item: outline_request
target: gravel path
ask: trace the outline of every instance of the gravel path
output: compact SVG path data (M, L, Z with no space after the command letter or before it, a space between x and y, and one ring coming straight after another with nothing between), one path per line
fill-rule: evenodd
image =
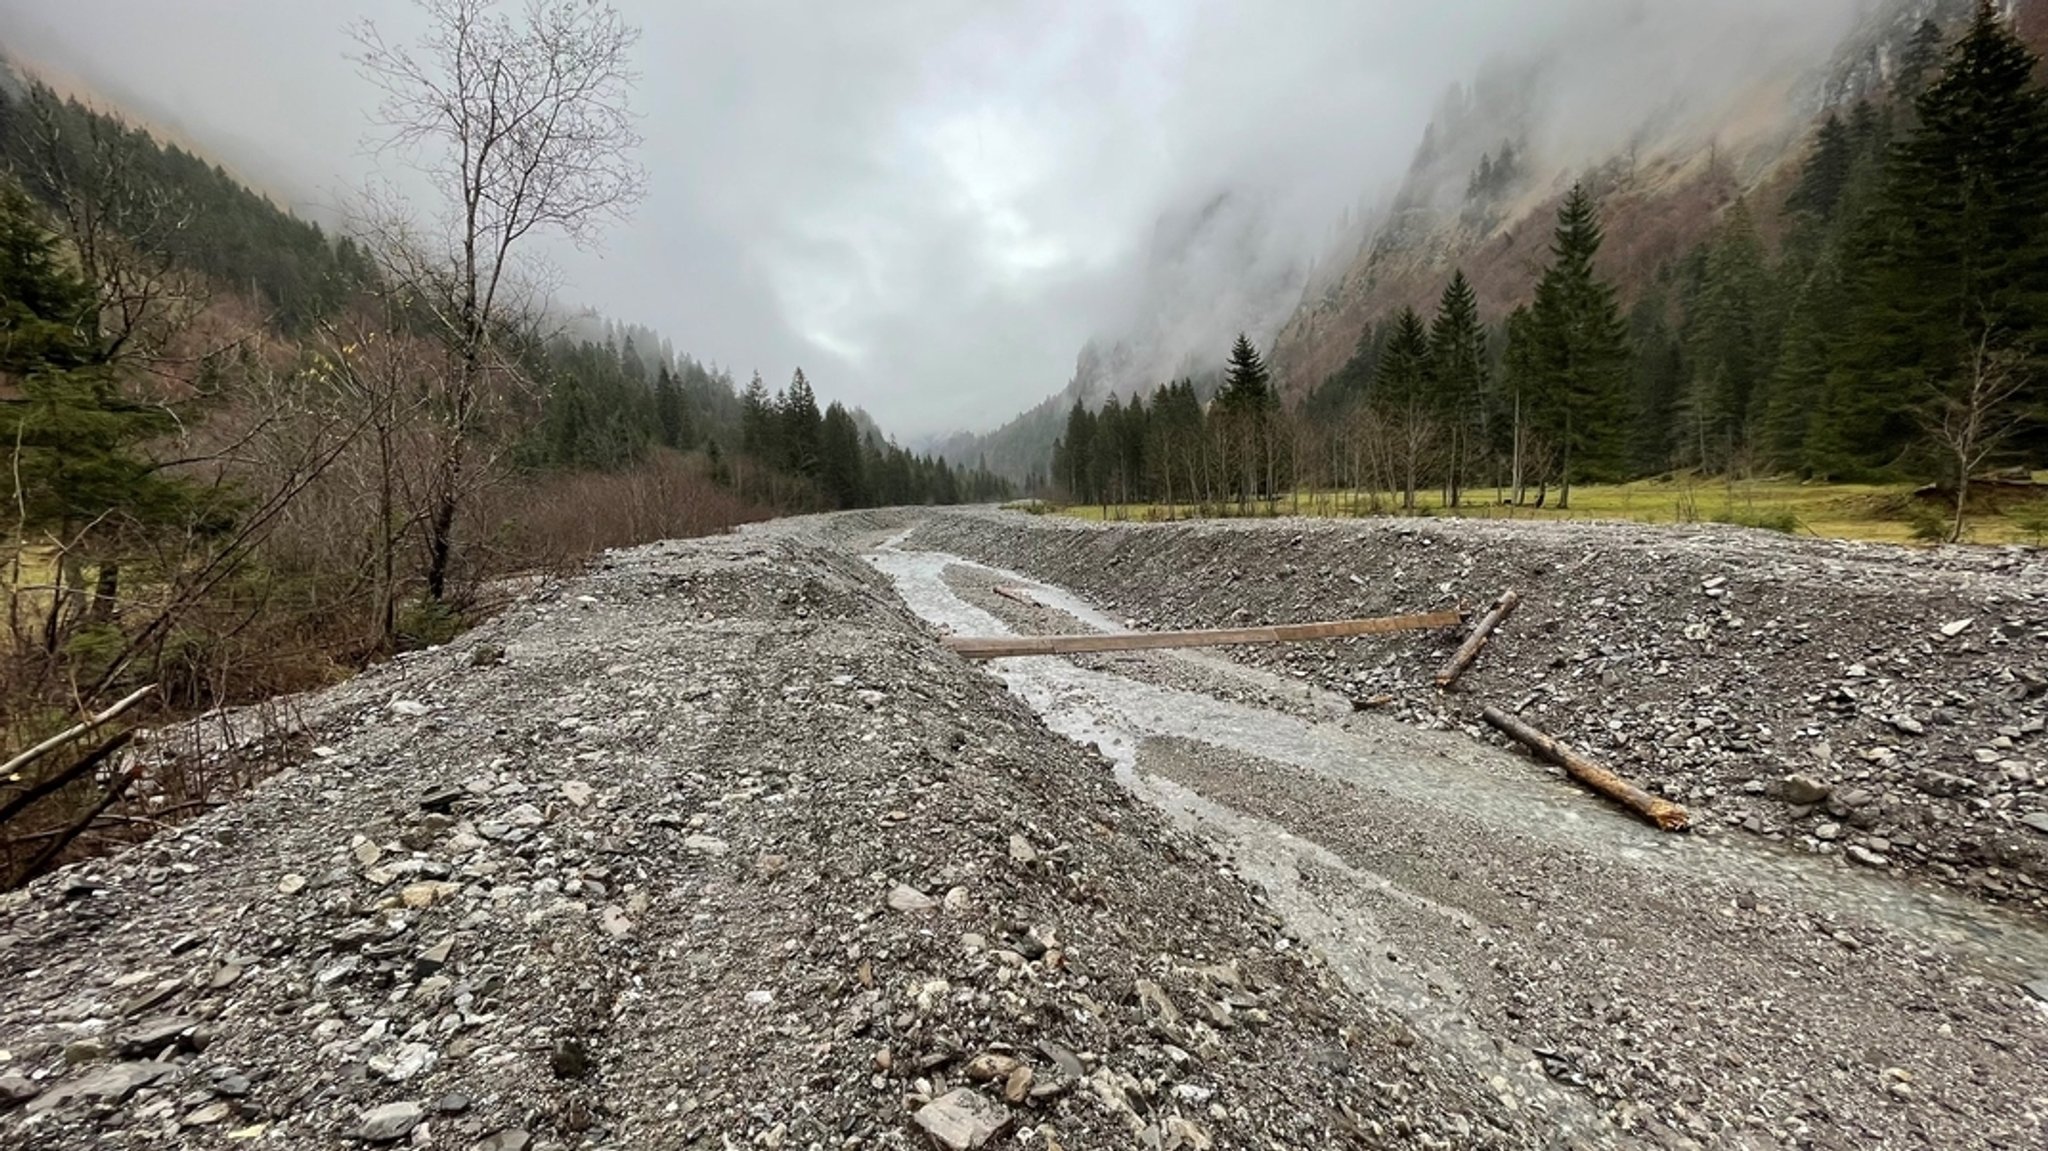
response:
M0 900L0 1146L27 1148L323 1147L548 1148L1250 1148L1559 1146L1553 1131L1511 1105L1456 1052L1420 1038L1399 1013L1352 990L1209 847L1118 786L1109 763L1050 733L996 683L943 651L848 547L890 521L870 514L613 554L586 577L543 589L452 647L399 661L303 702L310 753L240 801L117 858L74 867Z

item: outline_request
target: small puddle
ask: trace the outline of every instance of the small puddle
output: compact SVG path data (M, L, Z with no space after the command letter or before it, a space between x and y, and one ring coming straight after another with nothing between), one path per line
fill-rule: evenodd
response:
M1743 885L1822 915L1841 914L1876 921L1955 955L1989 976L2018 982L2048 975L2048 931L2019 915L1926 885L1904 881L1748 840L1663 835L1588 796L1557 784L1506 753L1450 733L1423 733L1370 717L1354 718L1351 729L1077 666L1059 656L991 660L990 669L1059 733L1103 750L1126 785L1158 801L1158 781L1141 780L1133 766L1139 744L1150 737L1179 737L1287 764L1440 809L1447 795L1458 796L1458 812L1511 836L1527 836L1601 858ZM1082 600L1031 578L943 553L898 550L899 534L865 558L893 581L904 602L922 618L953 633L994 636L1014 632L997 617L963 600L942 578L948 566L970 567L1029 588L1038 599L1102 630L1122 630L1119 624ZM1283 678L1211 657L1203 665L1286 685Z

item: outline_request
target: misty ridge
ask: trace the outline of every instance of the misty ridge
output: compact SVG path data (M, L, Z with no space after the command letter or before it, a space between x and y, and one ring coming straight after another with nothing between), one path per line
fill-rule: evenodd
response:
M1532 11L1459 5L1473 40L1496 45L1471 78L1452 78L1424 121L1401 128L1411 143L1368 158L1349 155L1348 135L1382 115L1371 105L1339 107L1310 98L1279 113L1278 142L1220 189L1192 191L1161 215L1143 251L1123 308L1091 336L1072 383L1071 397L1097 402L1111 394L1128 396L1174 378L1220 372L1229 334L1242 329L1267 345L1307 292L1320 289L1362 250L1378 244L1422 243L1464 214L1475 173L1506 144L1519 157L1513 197L1487 217L1494 226L1557 196L1577 172L1626 154L1641 162L1723 148L1752 176L1782 155L1825 107L1850 100L1885 74L1884 26L1914 24L1932 12L1968 8L1965 0L1898 2L1837 0L1795 5L1737 0L1690 4L1619 0L1583 0ZM1332 182L1332 169L1357 181Z

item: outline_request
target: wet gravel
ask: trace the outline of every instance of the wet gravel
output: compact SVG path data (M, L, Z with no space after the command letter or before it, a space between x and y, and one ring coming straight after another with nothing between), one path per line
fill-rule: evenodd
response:
M1215 521L1170 525L1109 525L983 510L932 516L909 541L1053 582L1144 628L1212 627L1423 611L1457 603L1481 611L1508 587L1521 592L1523 605L1453 692L1438 693L1430 678L1461 637L1454 633L1229 650L1228 657L1353 699L1411 723L1497 740L1476 721L1481 703L1506 707L1721 826L1851 866L1934 880L1991 901L2048 909L2048 556L2029 549L1918 549L1798 538L1734 528L1457 520Z

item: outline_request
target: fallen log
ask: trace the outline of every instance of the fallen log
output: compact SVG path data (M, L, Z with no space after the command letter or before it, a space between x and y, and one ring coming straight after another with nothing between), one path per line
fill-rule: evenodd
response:
M1158 632L1137 632L987 637L945 636L944 646L969 659L982 660L1023 656L1056 655L1135 650L1296 642L1455 627L1464 621L1460 611L1444 611L1426 614L1243 628Z
M1520 601L1517 591L1509 590L1503 594L1492 609L1479 621L1465 641L1436 674L1434 681L1438 689L1448 689L1470 667L1487 643L1491 634L1514 612Z
M999 596L1027 606L1036 608L1043 606L1024 589L998 585L993 588L994 593Z
M1561 767L1572 777L1593 790L1629 808L1662 830L1683 831L1690 827L1689 813L1683 807L1652 795L1620 777L1558 740L1498 708L1486 706L1482 714L1487 723L1522 744L1541 757Z

